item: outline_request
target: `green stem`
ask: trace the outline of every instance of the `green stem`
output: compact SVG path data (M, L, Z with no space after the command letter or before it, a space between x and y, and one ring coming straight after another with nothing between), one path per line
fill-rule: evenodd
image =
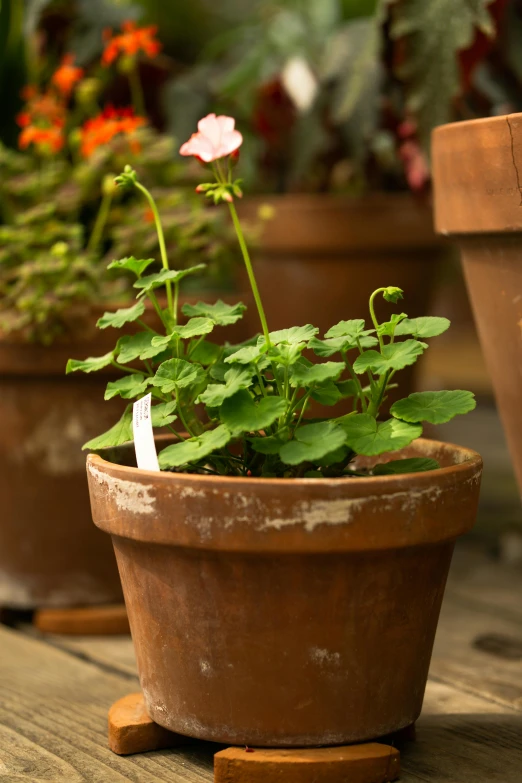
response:
M266 390L263 382L261 373L257 364L256 364L255 368L256 370L256 374L260 388L263 397L267 397L267 392Z
M130 374L138 374L143 375L143 373L139 370L130 368L117 362L115 359L111 360L111 365L120 370L126 372Z
M352 364L348 360L347 355L345 350L341 354L343 359L345 363L346 368L350 375L356 386L357 391L357 395L361 402L361 407L363 412L366 412L367 408L367 404L365 396L359 379L354 370Z
M143 90L139 73L139 67L137 59L134 57L132 66L129 71L129 83L131 94L132 102L136 115L145 116L145 110Z
M163 313L160 307L156 297L152 289L146 293L148 297L152 303L157 314L164 327L166 332L168 333L168 329L164 319Z
M162 263L164 270L170 270L169 266L165 241L164 234L158 210L155 202L149 191L140 183L136 181L135 185L145 196L153 213L159 244ZM175 320L175 315L173 309L173 302L171 281L166 281L167 298L169 311Z
M101 203L87 247L87 253L95 253L100 245L109 214L112 202L112 195L109 193L105 193L102 197Z
M305 411L309 401L309 397L312 391L308 391L303 398L303 406L302 408L297 422L295 428L296 429L299 427L303 417Z
M173 314L174 325L177 325L178 320L179 292L179 281L176 280L174 284L174 296L173 311L172 316Z
M230 211L241 250L252 290L260 319L265 340L268 350L271 346L267 322L252 265L249 253L236 210L234 203L232 201L229 205Z
M372 321L376 330L379 342L381 353L384 345L382 337L379 333L379 323L376 317L374 307L374 301L376 296L380 293L386 290L385 288L380 288L374 291L370 297L369 304L369 308Z
M146 331L148 331L155 335L158 335L158 332L148 325L141 319L137 319L136 323L137 323Z

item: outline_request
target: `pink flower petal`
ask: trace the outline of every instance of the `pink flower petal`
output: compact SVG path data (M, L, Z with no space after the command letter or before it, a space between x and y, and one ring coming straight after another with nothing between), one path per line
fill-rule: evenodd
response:
M215 114L209 114L198 122L198 131L212 143L215 148L219 147L221 136L221 128Z

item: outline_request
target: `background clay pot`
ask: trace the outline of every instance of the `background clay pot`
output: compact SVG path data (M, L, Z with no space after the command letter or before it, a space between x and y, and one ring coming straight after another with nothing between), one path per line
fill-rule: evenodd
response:
M81 325L81 341L59 341L47 347L5 337L0 340L0 419L2 426L0 445L0 495L2 506L0 525L0 607L35 608L111 603L122 600L121 586L111 542L92 525L85 469L86 454L80 450L83 443L112 426L121 414L127 402L116 399L106 403L103 398L110 371L86 375L81 373L64 376L67 359L102 355L112 349L121 333L109 328L103 331L96 329L96 320L106 310L116 310L118 305L108 305L92 314ZM216 330L216 340L240 341L248 337L246 325L241 321L234 326ZM179 302L215 301L220 295L204 291L200 296L184 298ZM225 300L250 302L247 296L237 296ZM155 324L155 315L151 310L146 316L151 325Z
M382 194L356 198L325 194L297 194L251 198L240 206L242 216L255 221L260 205L269 204L274 208L274 217L264 222L260 243L253 255L256 276L271 330L310 323L320 328L320 335L342 319L363 318L368 321L368 301L372 292L380 286L395 285L404 289L406 298L397 305L412 317L430 314L429 306L438 262L445 253L444 245L434 234L430 209L415 201L410 194ZM414 390L415 367L406 367L401 374L401 396L406 396ZM379 320L386 320L391 311L389 305L377 300L376 309ZM249 310L252 333L260 329L255 311L252 306ZM396 399L391 392L390 403Z
M474 525L482 463L477 453L438 442L421 440L402 452L402 456L429 456L439 459L443 468L429 473L341 480L245 479L151 472L113 464L93 454L87 460L94 522L112 535L125 595L142 688L149 713L157 723L185 735L229 744L267 746L315 746L363 741L395 731L415 721L421 709L435 631L455 539ZM121 461L131 461L131 451L119 450Z
M468 288L482 347L492 382L521 491L522 483L522 244L522 113L506 116L451 124L437 128L433 135L433 171L435 190L435 220L437 232L445 236L454 237L460 248Z

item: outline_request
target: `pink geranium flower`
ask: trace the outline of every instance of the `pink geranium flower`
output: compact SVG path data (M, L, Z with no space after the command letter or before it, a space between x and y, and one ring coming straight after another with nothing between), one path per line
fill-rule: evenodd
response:
M228 156L239 148L244 140L241 133L235 129L235 119L225 116L216 116L213 112L202 119L198 123L198 132L193 134L189 140L183 144L180 150L180 154L186 156L194 156L207 163Z

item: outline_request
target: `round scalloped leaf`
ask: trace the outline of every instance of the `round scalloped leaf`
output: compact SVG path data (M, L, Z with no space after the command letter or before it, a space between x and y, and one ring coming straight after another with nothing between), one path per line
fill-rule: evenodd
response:
M228 429L223 425L219 425L216 429L210 430L197 437L178 443L170 445L161 451L158 456L159 464L161 469L180 466L191 463L198 462L224 446L231 440L232 435Z
M247 308L244 304L240 302L234 305L229 305L220 300L215 303L209 304L201 301L194 305L188 303L182 306L182 310L183 314L190 317L197 316L205 317L211 319L217 325L223 326L235 324L238 320L242 318L244 312Z
M362 413L346 417L342 424L346 437L346 444L358 454L371 456L400 449L407 446L422 434L422 425L412 424L393 418L383 422L377 422L375 418L368 414Z
M198 362L204 366L208 366L216 362L222 354L222 347L209 341L203 340L202 342L195 341L189 345L189 357L191 361Z
M160 272L149 275L137 280L134 284L135 288L141 289L138 296L142 296L149 291L162 286L169 281L174 283L178 282L187 276L197 273L206 268L206 264L200 264L183 270L178 270L162 269Z
M108 382L104 396L104 400L109 400L116 396L120 396L124 399L132 399L142 394L146 389L148 385L148 380L141 374L137 373L133 373L114 381Z
M103 316L97 321L97 328L104 329L108 327L121 328L125 323L132 322L141 317L145 311L145 305L143 301L138 301L136 304L128 308L122 308L113 313L109 312L105 312Z
M155 336L153 332L144 331L133 335L126 335L121 338L118 344L119 352L117 359L118 362L124 364L134 361L139 358L142 359L152 358L161 352L162 348L151 345L152 338Z
M390 411L393 416L408 422L419 422L426 421L433 424L441 424L449 421L457 415L468 413L476 407L476 401L472 392L461 390L447 391L421 392L411 394L406 398L398 401L393 404Z
M241 390L224 401L219 412L221 420L234 435L242 433L258 432L264 430L275 422L285 412L287 405L286 401L279 397L266 397L255 403L248 390Z
M443 333L450 327L451 323L449 319L442 317L420 317L416 318L403 320L397 327L395 331L395 336L410 335L414 337L423 339L437 336Z
M244 364L257 363L261 357L266 356L266 348L262 346L254 345L243 347L226 357L224 361L231 364L235 363L240 364Z
M440 465L436 460L428 458L407 458L405 459L395 460L388 462L379 464L374 467L372 471L373 475L393 475L407 473L423 472L432 470L439 469Z
M167 426L177 419L177 416L173 414L177 406L177 402L175 400L155 405L151 407L151 419L153 428L159 428Z
M296 387L313 387L320 386L330 381L336 381L345 368L344 362L326 362L319 364L313 364L308 366L304 363L297 363L291 368L290 379L291 386Z
M169 393L173 391L177 388L185 388L194 384L200 380L198 370L199 365L196 366L184 360L175 358L163 362L159 367L155 375L149 382L153 385L160 388L163 393Z
M400 370L407 366L415 363L419 355L423 353L427 345L416 340L411 339L401 342L384 345L381 352L373 350L366 351L359 356L354 362L353 367L356 373L361 374L369 370L379 375L382 375L389 370Z
M352 319L350 320L343 320L329 329L325 334L325 338L338 338L343 337L352 338L355 343L357 338L370 333L375 330L365 330L365 321L362 319Z
M327 421L303 426L296 430L293 440L285 444L280 450L280 458L285 464L297 465L303 462L314 462L325 457L343 446L345 442L345 433L341 426L332 421Z
M66 374L77 371L89 373L98 371L110 365L113 359L114 352L110 352L100 357L90 357L84 360L69 359L66 368Z
M242 389L246 389L253 384L252 373L250 370L239 367L233 367L224 374L224 384L210 384L200 396L199 401L212 408L221 406L226 399L232 396Z
M156 261L152 258L146 259L137 259L132 256L118 260L114 260L108 265L107 269L124 269L132 272L139 278L150 265Z
M306 343L318 333L320 329L309 324L299 327L293 327L279 330L269 333L270 342L272 346L287 345L293 346L302 343ZM264 336L259 336L258 345L264 345L265 341Z

